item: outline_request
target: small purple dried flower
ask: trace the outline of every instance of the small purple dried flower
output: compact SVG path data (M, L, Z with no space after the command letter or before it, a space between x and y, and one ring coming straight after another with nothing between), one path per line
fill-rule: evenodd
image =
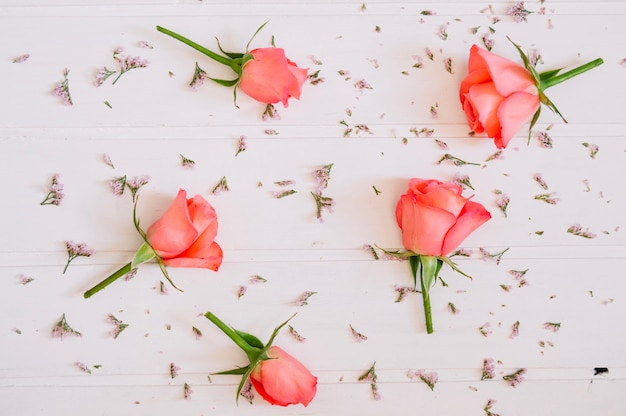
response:
M362 79L354 83L354 87L358 89L361 93L365 89L373 89L373 88L366 80Z
M368 337L359 332L355 330L352 326L353 325L349 325L349 327L354 338L357 342L367 341Z
M81 333L73 329L67 322L65 314L63 312L62 318L57 322L52 331L52 337L63 339L63 337L67 335L72 336L82 337Z
M548 134L547 132L538 132L537 135L537 140L539 141L539 145L544 148L551 148L553 147L553 143L551 138Z
M115 169L115 167L112 161L110 156L106 153L103 153L102 156L102 161L109 166L114 169Z
M20 280L20 284L25 285L33 281L35 279L33 278L23 274L22 273L19 277Z
M120 320L116 318L113 314L108 314L107 317L107 321L115 326L115 328L110 332L114 339L117 339L121 332L126 329L129 325L124 323Z
M495 361L491 358L487 358L483 360L483 364L481 380L493 379L495 376Z
M62 99L62 102L66 105L72 106L73 102L70 94L69 85L69 81L68 77L69 73L69 69L65 68L63 71L64 80L57 84L54 89L54 94Z
M305 291L299 298L296 302L296 305L301 307L307 305L308 305L308 299L312 296L316 294L317 294L317 292L307 291Z
M87 365L81 362L74 362L75 366L81 371L88 374L92 374L91 370L89 369Z
M197 327L193 326L192 327L192 332L196 340L197 340L201 339L203 334L202 333Z
M193 392L192 388L191 387L188 383L185 382L183 386L183 395L185 400L189 400L191 399L191 395Z
M30 54L23 54L13 59L12 63L22 63L29 59L30 58Z
M213 189L211 192L213 195L217 195L223 191L224 192L228 192L229 190L228 184L225 176L223 176L218 183Z
M408 370L407 375L412 381L415 378L419 378L423 382L433 391L436 384L438 380L438 376L437 372L424 373L424 370L418 369L420 370Z
M502 377L511 387L517 387L524 379L524 374L525 376L527 370L524 368L518 370L513 373L506 375Z
M527 22L526 16L533 13L525 9L523 1L516 3L507 10L506 14L513 17L517 23L523 22Z
M62 191L64 187L59 181L60 174L55 174L52 178L50 190L47 195L44 199L39 205L54 205L59 206L64 196Z
M194 74L191 81L189 85L192 89L197 90L200 86L204 84L204 82L208 77L206 71L205 71L200 67L199 66L197 62L196 61Z
M453 177L452 182L453 183L465 189L469 188L473 190L474 190L473 186L471 184L469 176L456 172Z
M153 46L148 43L147 41L143 40L141 42L140 40L137 44L138 47L146 49L153 49Z
M533 179L545 190L549 189L548 188L548 186L544 179L543 179L541 174L537 173L533 175Z
M141 58L137 57L122 55L124 49L120 48L114 49L113 59L117 61L120 67L120 71L118 76L112 81L113 86L120 78L123 74L133 69L138 68L143 68L148 65L148 61Z
M377 380L377 375L375 370L375 366L376 362L374 362L370 368L358 378L358 382L369 382L374 400L380 400L381 397L378 391Z
M240 396L244 398L251 404L252 404L255 396L252 390L252 385L249 377L244 383L242 387L240 392Z
M140 188L148 183L149 183L150 177L148 174L140 177L136 176L126 180L126 185L131 192L133 202L135 202L137 193Z
M492 332L491 328L490 330L491 324L488 322L484 324L479 328L479 332L485 337L488 337Z
M113 194L117 196L121 196L123 194L126 184L126 175L120 177L116 177L109 182L109 185Z
M94 83L96 87L99 87L105 83L108 78L117 72L117 71L110 70L105 67L101 67L96 74L95 82Z
M552 192L553 193L547 193L535 195L534 198L535 200L539 200L547 203L552 205L556 205L559 201L560 199L555 197L556 193Z
M575 224L568 228L567 232L571 234L585 238L591 239L596 237L596 234L588 231L588 229L583 230L581 225L577 224Z
M267 105L262 115L262 120L265 121L270 120L268 119L280 120L281 118L279 113L273 104L267 104Z
M550 330L554 332L558 332L560 330L561 324L560 322L545 322L544 324L544 328L548 330Z
M411 287L404 286L400 286L396 285L395 287L394 285L394 291L399 294L398 295L395 301L397 303L403 301L406 296L407 293L416 293L417 291L415 288Z
M239 138L237 151L235 155L236 156L247 149L246 137L242 135L240 138Z
M192 160L188 158L181 154L178 155L181 157L181 163L183 167L189 168L193 168L195 165L195 161Z
M306 341L306 338L301 335L290 325L288 325L288 328L289 332L297 341L302 343Z
M171 379L173 379L178 376L178 372L180 371L180 367L176 366L173 362L171 364L170 362L169 370Z
M518 321L516 321L512 326L510 338L516 338L518 335L519 337L519 330L520 322Z
M94 250L87 248L86 244L82 243L76 243L70 240L65 242L67 252L68 256L68 259L63 271L64 275L71 261L78 257L89 257L94 254Z
M243 285L241 285L238 289L237 294L237 298L239 299L244 296L247 291L247 286Z

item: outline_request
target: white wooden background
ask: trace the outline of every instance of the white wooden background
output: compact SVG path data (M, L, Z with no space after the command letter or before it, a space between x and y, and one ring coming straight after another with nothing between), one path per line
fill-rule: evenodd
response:
M382 414L484 415L487 401L497 400L490 411L502 415L626 415L625 253L626 49L625 1L526 1L525 8L536 12L519 24L505 12L514 2L385 2L311 1L33 0L2 0L0 10L0 123L2 203L0 253L0 335L0 400L3 415L156 415L305 414L309 415ZM398 304L394 287L411 284L409 265L395 261L376 260L362 248L366 244L399 249L402 241L394 217L395 204L411 176L452 180L455 173L469 175L476 199L490 210L494 218L463 242L473 256L457 262L473 281L444 268L442 276L449 286L432 289L435 334L425 334L421 299L414 293ZM471 137L458 101L458 85L465 75L468 51L492 26L495 53L519 60L506 35L525 48L538 48L544 61L539 70L575 66L602 56L605 65L547 91L570 124L545 110L528 145L522 130L498 160L485 161L497 151L489 138ZM168 269L184 293L159 294L160 271L155 264L143 265L133 281L120 281L86 301L81 293L129 260L141 242L132 225L130 196L113 196L107 182L120 175L152 177L140 193L139 214L146 227L164 211L180 187L205 196L218 211L220 226L217 240L225 250L221 270ZM268 46L272 36L292 60L323 77L323 83L304 85L301 101L291 100L287 110L278 105L281 120L261 121L264 106L239 93L239 110L232 105L232 90L210 83L193 92L188 86L196 61L214 77L229 74L196 52L154 29L159 24L213 48L216 35L229 50L241 50L259 25L271 20L251 46ZM245 363L245 355L201 315L210 310L235 327L267 339L275 326L297 311L291 325L307 340L301 344L285 330L275 341L309 367L319 379L318 397L307 407L274 408L256 396L252 406L243 399L235 406L237 376L206 376ZM93 86L96 72L102 66L113 67L112 52L117 47L150 61L148 67L129 71L114 85ZM335 198L336 208L319 222L315 217L313 170L334 162L326 195ZM63 276L66 239L86 243L96 254L74 260ZM60 206L40 206L54 174L59 174L67 195ZM52 92L67 67L74 106L65 106ZM53 338L50 332L63 313L82 337ZM374 400L369 385L357 379L375 363L380 400ZM294 180L297 193L279 200L272 196L279 180ZM434 391L406 372L419 369L439 375ZM110 334L109 313L130 325L116 340ZM496 379L480 381L484 358L496 359ZM525 381L514 389L500 377L526 367ZM436 164L445 152L482 166ZM506 218L497 207L495 189L511 197ZM566 232L575 223L597 235L590 240ZM212 196L210 191L224 175L231 191ZM551 206L533 197L554 191L560 202ZM347 125L366 125L370 131L343 136ZM499 264L480 255L480 247L490 253L505 251ZM527 285L520 287L511 270L526 270ZM548 132L553 148L542 147L535 134ZM295 304L304 291L317 292L304 307ZM193 169L182 168L179 153L197 162ZM235 157L240 136L246 136L248 149ZM532 178L540 173L550 188L545 192ZM434 129L432 137L417 137L411 130ZM561 322L558 333L544 329L544 322ZM360 343L351 335L350 326L368 337ZM268 283L250 285L252 275L264 276ZM181 368L176 378L169 377L170 362ZM184 382L194 390L189 400L183 398ZM599 146L595 159L583 143ZM356 89L358 80L365 80L373 89ZM519 321L519 337L510 337L514 322ZM101 161L104 153L111 157L115 170ZM27 52L31 57L21 64L12 60ZM489 323L491 333L484 337L478 329ZM446 58L452 61L452 75L443 68ZM606 367L610 372L594 376L595 367ZM248 290L239 300L236 292L244 284ZM76 363L84 363L92 374L81 372ZM203 331L201 339L194 338L193 326ZM139 48L139 41L147 41L154 49ZM456 315L448 311L449 301L459 309ZM23 275L35 280L21 285ZM447 41L438 35L445 26ZM446 142L447 152L434 139Z

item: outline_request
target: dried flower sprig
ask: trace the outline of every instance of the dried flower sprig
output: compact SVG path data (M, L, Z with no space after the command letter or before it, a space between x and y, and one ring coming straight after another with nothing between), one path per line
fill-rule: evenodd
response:
M115 169L115 167L110 156L106 153L103 153L102 156L102 161L107 165L113 169Z
M544 324L544 328L548 330L550 330L554 332L558 332L560 330L561 324L560 322L545 322Z
M471 165L480 166L480 164L478 163L467 162L461 159L450 154L446 153L438 160L437 164L440 164L447 161L451 162L454 166Z
M115 177L110 181L109 182L109 186L111 190L114 195L119 196L123 195L126 185L126 179L127 179L126 175L122 175L124 176Z
M502 257L510 248L507 248L499 252L493 253L488 252L486 249L482 248L479 249L483 260L491 260L495 261L496 265L499 265L501 261Z
M76 243L70 240L65 242L68 258L65 266L63 270L64 275L71 261L78 257L89 257L94 254L94 250L87 248L86 244L82 243Z
M298 298L297 302L296 300L296 305L301 307L307 305L308 305L308 299L312 296L318 293L317 292L307 291L306 291Z
M402 286L395 285L397 286L394 286L394 290L397 294L397 296L395 302L397 303L402 302L408 293L416 293L420 292L414 287Z
M87 365L82 362L74 362L75 366L82 372L88 374L92 374L91 370L89 369Z
M227 180L225 176L223 176L218 183L212 190L211 192L213 195L217 195L222 192L228 192L229 190Z
M179 375L180 367L176 365L172 362L169 366L169 370L170 378L173 379L177 377Z
M197 62L195 64L195 69L194 74L190 83L189 84L190 87L195 90L204 84L205 80L207 80L208 76L205 70L204 70L199 66Z
M596 234L591 232L587 229L583 230L581 225L580 224L576 224L571 226L570 226L567 231L568 233L585 238L591 239L596 237Z
M12 61L14 63L22 63L29 59L30 58L30 54L26 53L28 54L23 54L14 58Z
M485 380L492 379L495 377L495 361L491 358L485 358L483 361L482 373L481 380Z
M62 191L64 187L59 181L60 174L55 174L52 178L50 190L44 199L39 205L55 205L57 206L61 204L61 202L65 195Z
M438 376L437 372L433 372L425 373L422 369L416 370L408 370L407 375L411 380L417 377L429 387L433 392L435 387L435 386L438 381Z
M107 322L108 322L114 325L114 329L110 332L114 339L117 339L121 332L125 330L129 325L116 318L113 314L108 314L107 317Z
M487 337L492 334L491 325L489 322L487 322L480 327L479 328L479 332L480 332L482 336Z
M351 324L350 323L349 327L352 335L357 342L367 341L368 337L359 332L355 330Z
M271 119L274 120L280 120L281 118L280 114L276 108L273 104L267 104L265 109L262 115L262 119L263 121L267 121Z
M150 177L149 175L145 175L139 177L135 176L129 179L126 179L126 185L131 192L133 202L137 202L137 192L145 185L149 183Z
M333 208L335 204L334 198L322 196L321 193L317 193L311 192L311 194L314 198L316 203L317 208L316 217L321 222L323 222L322 214L322 210L326 209L331 213L333 212Z
M374 362L370 368L358 378L358 382L369 382L370 384L372 395L375 400L380 400L381 398L378 388L377 381L377 375L375 370L375 366L376 362Z
M468 175L466 175L456 172L453 177L452 182L452 183L456 184L464 188L464 189L469 188L473 190L474 190L474 188L471 183Z
M192 168L194 167L196 162L195 161L188 158L181 154L178 155L181 157L181 162L182 166L188 168Z
M549 133L545 132L541 131L542 132L538 132L536 137L539 142L540 147L547 148L549 149L553 147L553 143L552 138L547 134Z
M297 341L302 343L306 341L306 338L304 337L290 325L288 325L288 330L291 336Z
M583 146L588 148L589 150L589 154L592 159L595 159L596 156L599 151L599 146L594 144L590 144L590 143L585 142L581 144L583 145Z
M239 155L239 154L247 149L246 137L242 135L239 139L238 142L237 152L236 152L235 156Z
M513 17L516 23L527 22L527 16L533 12L525 9L524 2L522 1L516 3L507 9L506 14Z
M78 331L74 330L67 322L65 313L64 312L61 318L55 325L52 330L52 337L63 339L64 336L71 336L82 337L82 334Z
M20 274L19 279L19 283L23 285L25 285L34 281L34 278L31 277L24 274Z
M547 191L548 187L548 186L546 182L543 178L541 174L537 173L538 174L534 174L533 177L534 181L538 183L540 187Z
M99 87L104 84L105 81L113 75L117 73L117 77L113 80L112 85L115 85L122 75L133 69L147 67L149 61L137 56L128 56L124 54L124 50L121 46L113 50L113 58L117 63L120 69L116 70L110 70L105 67L101 68L96 75L95 85Z
M484 411L486 416L499 416L501 415L491 412L491 409L496 402L496 400L492 399L488 399L487 403L485 404Z
M556 193L554 192L550 192L552 193L547 193L535 195L534 198L535 200L539 200L551 205L555 205L559 202L559 198L555 197Z
M512 387L516 387L521 383L522 383L524 379L524 375L525 375L527 371L524 367L510 374L506 375L505 375L501 378L505 381Z
M493 191L493 193L499 196L495 202L496 206L500 209L506 219L507 217L507 209L510 202L510 199L507 194L503 193L501 190L497 189Z
M519 331L520 323L521 322L517 321L515 322L514 322L511 328L511 331L510 338L516 338L518 335L519 337Z
M253 387L251 382L250 379L247 379L241 388L241 392L240 390L239 395L240 396L247 400L249 404L252 404L255 396L253 391L252 388Z
M71 96L69 86L69 80L68 76L70 71L66 67L62 73L64 78L61 82L56 85L54 89L54 94L62 99L63 104L73 106L73 102Z
M188 383L185 382L183 385L183 396L185 400L189 400L191 399L191 395L193 392L192 388L191 387Z

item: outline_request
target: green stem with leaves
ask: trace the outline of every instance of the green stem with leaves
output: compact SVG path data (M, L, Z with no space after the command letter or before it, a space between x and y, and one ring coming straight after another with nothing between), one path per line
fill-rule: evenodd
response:
M258 357L261 351L261 349L251 346L239 333L219 319L218 317L211 312L207 312L204 316L208 319L230 338L233 342L243 350L249 358L251 362L258 360Z
M174 38L202 53L212 59L218 62L231 68L235 72L239 74L241 71L241 65L237 61L220 55L187 38L161 26L156 26L157 31L158 31Z
M561 83L581 74L590 70L604 63L603 59L598 58L585 64L563 73L549 78L541 81L540 89L544 90L553 86Z

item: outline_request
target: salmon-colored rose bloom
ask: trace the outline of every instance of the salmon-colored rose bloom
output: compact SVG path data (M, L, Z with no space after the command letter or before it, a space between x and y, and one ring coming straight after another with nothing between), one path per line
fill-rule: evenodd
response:
M146 239L158 256L162 258L167 266L177 267L205 268L217 271L221 264L223 255L221 247L215 242L218 226L216 210L201 196L197 195L192 198L187 199L185 190L180 189L173 202L166 212L155 222L150 226L146 233Z
M486 132L489 137L494 139L497 149L505 148L515 133L519 130L521 126L529 121L539 108L540 104L539 92L532 74L523 66L473 45L470 50L468 69L468 74L461 84L460 91L460 99L469 125L473 132L478 133Z
M306 406L312 401L316 393L317 378L311 374L307 368L293 357L279 347L273 345L265 351L269 359L261 360L250 374L250 379L255 389L265 400L274 405L286 406L301 403Z
M396 207L396 216L397 222L402 231L402 240L405 248L419 255L436 256L445 256L457 248L460 243L477 228L491 218L490 213L479 203L473 202L462 196L462 187L452 183L443 183L437 180L427 180L415 178L409 180L409 188L406 194L402 195Z
M280 102L286 107L288 106L288 99L292 97L300 99L301 88L308 76L308 69L299 68L295 63L287 59L283 48L269 47L255 49L249 52L254 57L243 65L238 87L253 99L266 104L274 104Z

